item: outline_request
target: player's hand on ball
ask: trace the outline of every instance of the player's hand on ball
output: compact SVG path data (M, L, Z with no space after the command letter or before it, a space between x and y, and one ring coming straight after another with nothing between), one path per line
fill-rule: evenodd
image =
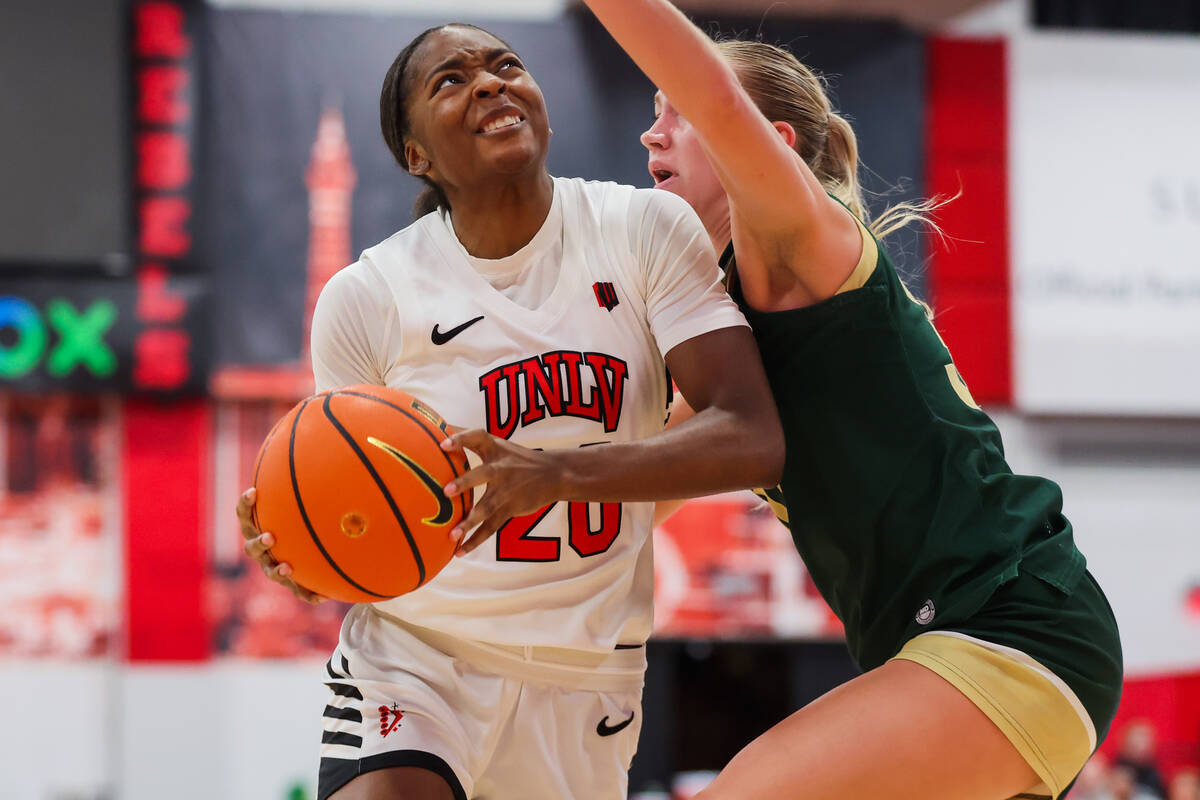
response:
M451 498L487 483L486 492L474 505L469 515L451 531L451 538L461 543L455 555L461 556L471 552L482 544L511 518L532 513L559 499L558 486L562 473L555 460L553 453L525 448L494 436L481 429L456 433L441 444L447 452L470 450L479 455L484 463L465 473L443 488L446 496ZM473 530L470 538L464 541L463 537Z
M252 488L242 493L238 500L236 508L242 534L245 540L243 547L245 554L259 564L267 577L289 589L296 597L310 604L317 604L328 599L298 585L289 577L292 570L289 564L276 563L268 551L275 543L275 538L270 532L263 533L258 530L253 521L252 510L256 497L256 490Z

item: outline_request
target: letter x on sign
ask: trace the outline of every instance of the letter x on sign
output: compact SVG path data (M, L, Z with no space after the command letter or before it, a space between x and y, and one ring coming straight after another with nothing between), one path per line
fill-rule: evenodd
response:
M95 376L104 377L112 375L117 368L117 359L111 348L104 340L104 336L117 318L117 310L115 304L108 300L98 300L80 314L68 301L56 299L47 302L45 314L50 324L60 334L60 342L51 354L46 364L47 373L55 377L62 377L68 374L79 364L84 364Z

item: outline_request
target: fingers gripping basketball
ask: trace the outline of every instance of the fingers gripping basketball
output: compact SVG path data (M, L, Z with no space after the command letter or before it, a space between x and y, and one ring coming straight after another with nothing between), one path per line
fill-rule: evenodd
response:
M468 469L462 453L447 453L438 446L448 433L446 423L430 408L404 392L376 386L354 386L318 394L301 402L276 424L259 453L254 480L259 496L254 508L259 530L272 532L277 540L270 553L276 561L291 564L295 582L324 596L354 602L375 602L409 592L431 579L450 559L456 546L448 534L471 509L469 492L451 499L440 488Z

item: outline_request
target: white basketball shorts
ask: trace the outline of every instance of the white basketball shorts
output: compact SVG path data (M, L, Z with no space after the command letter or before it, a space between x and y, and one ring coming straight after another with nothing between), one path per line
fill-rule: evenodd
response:
M326 800L358 775L384 768L412 766L428 769L444 777L458 800L625 800L629 770L641 728L641 699L646 661L644 646L624 646L607 655L544 647L509 647L466 641L404 623L363 604L350 610L343 624L338 647L326 667L325 682L332 692L324 710L318 798Z

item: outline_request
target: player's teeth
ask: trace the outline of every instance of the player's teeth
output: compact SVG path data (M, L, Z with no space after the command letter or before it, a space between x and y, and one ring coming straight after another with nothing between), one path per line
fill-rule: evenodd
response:
M485 132L489 132L518 123L521 119L515 116L509 116L491 123L485 128Z

